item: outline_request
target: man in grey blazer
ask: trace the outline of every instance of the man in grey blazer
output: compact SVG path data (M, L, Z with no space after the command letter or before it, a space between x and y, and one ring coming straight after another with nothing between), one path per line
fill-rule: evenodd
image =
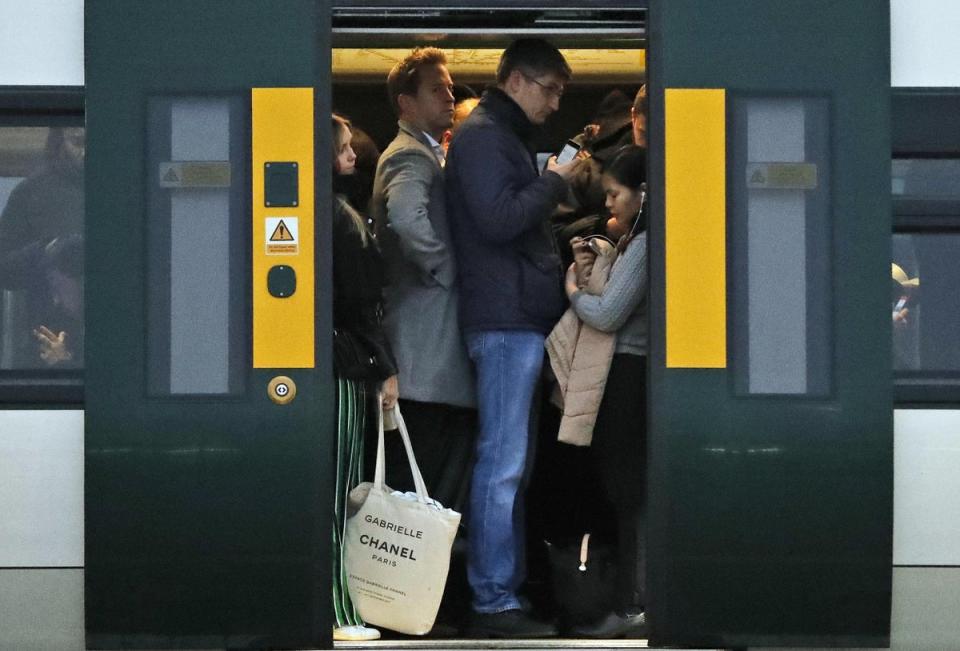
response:
M379 157L370 209L386 266L384 323L399 369L400 406L411 435L418 461L432 496L445 505L456 508L465 503L469 465L476 428L474 373L459 328L455 261L445 209L443 135L451 126L454 112L453 85L442 49L418 47L392 69L387 78L388 97L398 119L399 133ZM413 487L397 440L387 456L398 461L388 464L388 485L401 490Z

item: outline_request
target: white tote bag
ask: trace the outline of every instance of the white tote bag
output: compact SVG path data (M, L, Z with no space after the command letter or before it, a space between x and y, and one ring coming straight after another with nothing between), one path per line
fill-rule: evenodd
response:
M392 490L384 484L385 471L384 432L382 409L379 418L378 448L374 481L360 484L350 493L343 553L350 596L360 615L368 623L412 635L426 635L433 626L444 590L449 569L451 549L462 515L444 507L429 497L415 458L404 421L397 406L395 413L398 428L404 444L417 492L399 493Z

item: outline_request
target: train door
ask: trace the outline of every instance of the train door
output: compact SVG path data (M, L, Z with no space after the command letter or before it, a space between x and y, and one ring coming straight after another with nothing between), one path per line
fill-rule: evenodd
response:
M329 345L331 327L330 304L329 195L329 163L314 167L315 148L329 161L329 121L313 119L329 113L329 86L329 6L312 0L230 0L139 2L108 0L86 3L86 97L88 148L86 443L86 630L90 648L309 648L330 647L330 558L334 400Z
M649 470L649 611L652 644L886 646L889 634L892 548L892 425L889 300L889 6L885 1L799 2L670 0L650 2L651 57L652 321Z
M88 234L86 417L86 600L89 647L330 647L329 567L333 398L329 358L330 304L327 164L330 138L321 116L329 114L330 24L328 3L305 0L136 3L108 0L87 4ZM774 643L883 644L889 627L892 442L886 283L889 239L888 7L870 1L801 3L650 1L652 251L649 496L649 619L653 643L731 645Z

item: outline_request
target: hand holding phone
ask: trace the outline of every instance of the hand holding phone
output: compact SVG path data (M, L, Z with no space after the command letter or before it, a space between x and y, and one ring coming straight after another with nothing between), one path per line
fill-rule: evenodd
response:
M568 140L556 157L556 162L558 165L562 165L573 160L581 150L581 146L572 140Z
M589 244L589 240L586 240L578 236L571 239L570 243L574 261L578 268L582 268L592 263L596 256L596 253Z
M579 154L581 150L579 145L573 141L569 141L557 156L551 156L548 160L545 170L553 172L557 174L566 181L570 181L580 164L582 158Z
M907 321L906 317L910 310L906 306L909 299L908 295L902 295L892 309L892 319L895 325L905 325Z

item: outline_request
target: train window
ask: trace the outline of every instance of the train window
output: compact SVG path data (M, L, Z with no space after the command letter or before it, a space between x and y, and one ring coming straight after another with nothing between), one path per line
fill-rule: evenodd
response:
M943 159L899 158L892 161L892 190L895 200L942 201L951 201L960 202L960 159L949 158Z
M80 127L0 127L0 272L0 369L56 369L83 368L83 195L84 129Z
M893 240L893 259L891 288L894 367L895 371L913 371L960 376L960 347L956 342L957 327L960 322L960 294L957 290L960 285L960 234L895 234Z
M953 89L895 89L892 98L892 127L893 152L891 184L893 215L891 282L892 355L895 399L900 404L955 404L960 402L960 345L956 338L960 320L960 219L960 93Z
M823 396L829 393L831 371L829 342L831 338L830 261L822 252L830 250L828 102L820 98L733 97L732 108L732 220L733 238L731 287L734 306L732 324L736 386L738 394Z
M81 92L24 92L0 89L0 402L77 402L82 396L81 371L84 365L83 288L84 266L84 178L85 137Z
M955 402L960 400L960 346L955 338L960 321L960 293L960 211L955 208L960 195L960 179L952 171L960 169L960 160L921 161L932 165L916 165L917 161L895 161L893 167L894 204L896 228L892 241L891 287L892 348L897 400L909 402ZM897 196L910 197L898 202Z
M147 341L149 364L148 386L150 395L233 394L243 390L248 332L245 289L244 258L246 229L241 227L247 206L244 176L246 153L244 109L241 98L157 97L149 102L148 164L148 314Z

